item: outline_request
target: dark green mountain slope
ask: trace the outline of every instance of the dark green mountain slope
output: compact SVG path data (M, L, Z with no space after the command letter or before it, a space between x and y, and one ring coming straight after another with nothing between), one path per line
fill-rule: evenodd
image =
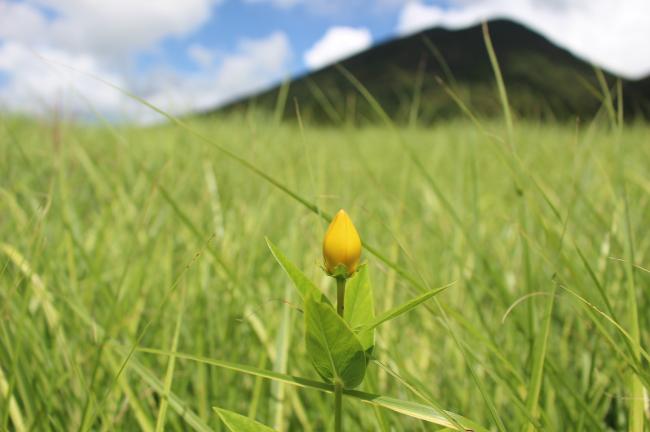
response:
M461 115L461 110L435 78L441 77L477 115L490 117L501 113L493 74L480 26L465 29L453 31L437 28L404 38L388 41L340 62L342 66L361 82L378 101L391 118L399 123L415 121L426 123ZM568 120L578 117L585 119L592 118L601 106L603 93L594 68L526 27L510 21L497 20L489 23L490 33L506 84L511 105L516 115L526 118ZM293 80L285 87L280 86L232 103L215 111L228 112L246 109L251 106L272 111L283 106L283 117L295 117L294 100L298 102L302 117L313 120L333 123L377 121L377 114L336 66L330 66ZM639 117L650 118L650 78L637 81L622 80L625 112L627 118ZM605 73L608 86L615 95L616 78Z

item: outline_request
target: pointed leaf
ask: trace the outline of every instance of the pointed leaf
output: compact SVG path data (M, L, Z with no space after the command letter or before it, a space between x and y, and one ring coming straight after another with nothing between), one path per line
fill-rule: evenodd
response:
M304 300L311 293L316 291L319 295L321 301L325 301L326 303L330 303L329 301L309 278L294 264L266 237L266 241L269 248L274 257L290 278L299 292L302 299Z
M416 297L401 305L382 313L364 328L364 331L368 331L373 329L385 322L393 319L415 308L420 304L446 289L455 283L455 281L445 286L438 288L432 289Z
M275 430L265 425L254 420L234 412L216 407L212 407L219 416L230 432L275 432Z
M366 326L372 322L374 318L374 303L372 290L366 265L363 265L359 270L354 277L348 280L345 293L345 301L344 318L358 338L367 354L371 354L374 347L374 330L364 331L360 331Z
M485 432L487 429L455 413L445 410L446 415L436 408L414 402L402 400L380 395L353 390L344 390L345 395L375 406L387 409L408 416L443 426L449 426L450 422L446 417L451 416L467 430L478 432ZM334 392L334 385L313 380L249 366L186 353L172 352L150 348L139 347L138 352L167 356L171 356L215 366L221 368L288 384L302 388L306 388L330 393ZM131 360L132 367L135 360Z
M305 322L307 351L316 370L326 382L333 382L337 379L341 380L346 388L353 388L360 384L365 376L366 360L362 345L344 320L336 312L331 305L319 301L311 294L305 301Z
M464 431L481 432L488 432L485 428L464 417L449 411L443 411L430 406L406 400L402 400L394 398L366 393L352 390L344 392L346 395L355 397L364 402L405 415L432 423L447 427L452 430L459 430L447 417L451 417L457 423L462 426Z

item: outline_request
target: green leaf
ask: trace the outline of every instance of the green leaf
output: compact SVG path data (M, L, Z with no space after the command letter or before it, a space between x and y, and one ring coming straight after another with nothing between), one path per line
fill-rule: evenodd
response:
M275 430L265 425L254 420L234 412L216 407L212 407L219 416L230 432L275 432Z
M360 331L366 326L371 323L374 318L374 303L372 290L366 265L363 264L355 276L348 280L345 293L345 301L344 318L358 338L364 350L370 355L374 346L374 330Z
M357 398L364 402L402 414L432 423L447 427L453 430L459 430L450 420L449 417L462 426L464 431L483 432L488 432L485 428L460 415L445 410L444 412L433 407L414 402L383 396L376 395L352 390L344 392L348 396L352 396Z
M405 303L387 311L381 314L364 327L364 331L369 331L375 328L385 322L393 319L415 308L420 304L446 289L456 282L453 282L449 284L439 288L432 289L416 297Z
M334 382L340 378L345 388L353 388L359 385L365 376L366 362L364 350L359 340L352 331L342 317L338 315L331 305L317 300L313 294L305 298L305 322L307 351L317 372L326 382Z
M446 417L451 416L467 430L478 432L485 432L487 429L453 412L440 410L430 406L380 395L353 390L344 390L345 395L380 408L388 409L401 414L436 424L449 427L450 422ZM298 387L333 393L334 385L313 380L236 363L219 360L197 355L177 352L175 353L158 349L139 347L136 351L157 355L168 356L172 355L180 359L185 359L214 366L225 369L284 383ZM131 368L135 360L131 360Z
M306 277L298 267L294 264L267 238L266 239L267 245L276 260L293 282L295 286L298 290L303 300L303 301L313 292L320 294L320 300L330 304L328 299L310 279Z

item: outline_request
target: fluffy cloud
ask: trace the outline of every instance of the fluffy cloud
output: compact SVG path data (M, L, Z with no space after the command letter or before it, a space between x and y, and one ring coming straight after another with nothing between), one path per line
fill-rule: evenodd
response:
M36 53L21 43L11 42L0 45L0 73L8 76L8 85L0 86L0 109L23 112L30 114L42 114L60 108L77 116L86 116L96 110L109 120L125 119L146 122L160 120L160 116L102 81L107 81L125 90L132 91L157 106L173 114L210 108L252 91L261 89L284 77L292 54L288 38L284 33L277 32L263 38L242 40L233 51L222 55L219 62L191 74L181 74L169 69L153 71L141 82L131 82L122 74L112 71L92 56L51 49L43 49Z
M6 1L0 0L0 74L4 77L0 86L0 109L40 115L53 109L61 109L76 116L83 116L96 110L108 118L121 117L143 118L141 106L125 97L121 93L91 76L99 78L131 92L128 74L136 54L153 49L165 38L185 36L195 30L211 16L212 9L221 0L167 0L145 1L119 0L102 1L88 0L42 0Z
M214 51L208 48L203 45L196 43L192 43L187 49L187 53L188 57L194 61L198 66L205 67L211 66L215 60L216 54Z
M73 53L88 53L114 60L152 46L164 38L182 36L194 30L209 18L213 7L219 0L166 0L144 1L122 0L99 1L89 0L27 0L23 2L7 1L0 2L0 37L12 41L33 45L54 47ZM45 11L51 11L50 17Z
M231 99L235 96L271 83L281 78L287 71L287 66L291 56L291 49L287 36L281 32L276 32L263 39L242 41L239 46L239 53L225 58L220 66L216 82L222 93L221 100Z
M260 90L285 77L292 54L291 46L285 33L275 32L266 37L258 39L244 39L238 45L235 51L222 55L219 62L215 65L201 69L198 73L187 75L168 74L158 81L149 92L145 92L147 100L174 113L209 109L242 96L251 92Z
M241 0L245 3L252 4L269 4L279 9L286 10L296 7L301 7L312 13L320 15L333 15L343 17L348 17L358 15L372 17L371 14L392 13L400 7L408 3L413 0Z
M133 73L136 56L144 52L155 52L159 43L166 38L188 35L210 18L213 7L221 0L167 0L145 1L119 0L104 1L86 0L44 0L0 1L0 109L31 114L43 114L59 108L76 117L92 116L96 111L106 118L151 121L160 117L105 82L138 95L167 111L176 114L211 107L268 85L285 76L292 53L288 38L284 33L276 32L258 39L244 39L229 52L217 52L203 45L193 44L186 48L186 55L199 66L195 72L178 72L171 66L155 67L143 77Z
M305 0L244 0L245 3L255 4L262 3L269 3L276 7L283 9L287 9L300 4L305 3Z
M369 30L365 28L337 27L331 27L326 31L325 35L312 46L304 55L304 60L308 67L312 69L317 69L340 60L367 48L372 44L372 37Z
M420 2L412 2L403 7L398 22L398 33L407 34L435 26L443 26L449 28L461 28L488 19L497 17L508 18L524 23L575 54L599 65L608 70L630 78L641 78L650 72L650 15L650 2L646 0L621 0L614 2L610 0L561 0L550 2L535 0L523 0L515 2L506 0L457 0L452 8L444 8L434 5L426 5Z
M87 77L86 75L100 76L118 86L125 86L120 76L106 72L91 55L74 55L55 49L44 49L38 54L21 44L14 42L8 42L0 45L0 69L8 78L10 85L0 86L0 107L30 114L41 114L56 109L66 109L75 112L88 110L87 99L97 109L101 111L114 109L119 105L120 97L119 93L107 86ZM66 101L76 92L82 95L86 100L78 98L72 106L67 106ZM80 71L82 74L75 77L70 68Z

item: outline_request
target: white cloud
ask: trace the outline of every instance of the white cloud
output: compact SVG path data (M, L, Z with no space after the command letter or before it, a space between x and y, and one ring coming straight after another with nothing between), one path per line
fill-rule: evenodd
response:
M64 109L74 112L88 110L87 104L82 100L76 100L72 106L68 106L67 102L73 93L78 92L91 101L94 107L100 111L114 109L121 99L119 93L107 86L98 84L97 82L82 75L74 73L68 68L57 65L64 64L85 74L97 75L119 86L125 86L120 76L104 71L92 56L84 55L73 55L59 50L51 49L42 50L40 54L48 59L49 63L21 43L8 42L0 45L0 71L8 77L9 85L0 86L0 107L30 114L43 114L55 109Z
M399 17L397 31L401 34L410 34L433 27L440 26L448 28L462 28L475 23L487 16L479 10L471 8L445 9L435 5L426 5L419 2L409 2L402 10Z
M62 109L75 116L86 116L94 110L109 118L120 117L150 118L149 113L143 116L144 108L108 86L87 76L91 74L130 91L130 78L136 54L157 49L157 45L166 38L186 36L210 19L214 6L222 0L135 0L33 0L15 1L0 0L0 68L3 78L0 88L0 109L40 115L53 109Z
M217 78L217 83L222 94L222 99L228 99L247 91L269 84L281 78L287 71L288 62L291 57L291 49L286 33L276 32L263 39L242 41L239 47L239 53L225 58L222 63Z
M151 102L175 113L209 109L242 96L248 93L260 90L284 78L288 71L289 62L292 56L292 50L286 34L278 31L260 39L246 39L241 41L234 52L223 55L218 65L191 75L180 76L172 74L162 78L145 96Z
M295 7L301 7L311 13L318 15L326 15L344 18L357 15L361 15L370 18L383 13L388 13L392 14L400 7L412 0L241 0L245 3L250 4L268 4L282 10L288 10Z
M49 23L47 19L39 9L26 3L20 3L0 1L0 38L25 43L37 43L42 41L46 34Z
M371 46L372 42L372 37L369 30L365 28L337 27L331 27L326 31L325 35L312 46L304 55L304 60L308 67L312 69L317 69L340 60L365 49Z
M193 74L180 74L172 70L159 70L147 75L140 83L130 81L122 74L111 70L91 55L70 53L50 48L35 52L23 44L16 42L6 42L0 45L0 72L8 76L8 85L0 85L0 109L31 114L43 114L61 108L75 116L87 116L95 110L108 119L123 119L147 122L162 119L159 115L115 89L92 77L98 77L125 90L133 91L155 105L173 114L210 108L252 91L261 89L284 77L292 54L287 35L276 31L265 38L242 40L233 52L222 55L219 64L205 68Z
M269 3L281 9L288 9L299 4L305 3L305 0L244 0L245 3L255 4L262 3Z
M192 43L187 49L187 53L188 57L194 61L198 66L207 67L212 65L216 57L216 53L212 50L202 45L197 43Z
M133 61L136 54L155 49L164 38L185 36L195 30L210 17L212 7L221 0L161 0L151 1L115 0L107 1L85 0L27 0L19 2L0 0L0 109L39 115L59 108L76 117L89 117L96 111L106 118L150 121L160 117L116 89L89 76L94 76L140 96L169 112L177 114L199 109L205 109L266 86L285 76L292 53L288 38L284 33L276 32L259 39L243 39L231 52L217 52L199 44L189 45L186 54L200 66L196 72L176 72L171 65L154 68L143 76L133 73Z
M18 42L41 46L47 46L74 53L93 53L93 55L114 60L148 48L165 38L183 36L196 29L210 17L212 9L220 0L184 0L180 2L176 0L113 0L107 1L85 0L27 0L23 2L0 2L0 37ZM44 12L44 7L53 12L53 17L47 17Z
M398 32L402 34L410 34L426 28L441 26L449 28L461 28L488 19L498 17L509 18L527 25L561 46L586 59L612 72L631 78L640 78L650 73L650 18L650 0L581 0L546 2L538 0L523 0L514 2L506 0L460 0L451 8L443 8L433 5L426 5L420 2L412 2L403 7L398 22Z

